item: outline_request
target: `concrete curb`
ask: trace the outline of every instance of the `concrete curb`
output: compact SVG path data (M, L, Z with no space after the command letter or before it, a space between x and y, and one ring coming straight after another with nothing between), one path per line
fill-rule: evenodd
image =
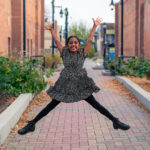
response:
M22 94L18 96L14 102L5 110L0 114L0 145L2 145L3 144L5 140L8 136L12 129L13 128L14 128L17 123L29 104L32 100L35 95L36 94L27 93L26 94ZM44 91L46 92L48 90L49 86L48 84ZM46 80L46 76L44 76L45 81ZM61 67L60 68L61 70Z
M28 93L30 94L21 94L7 109L0 114L0 145L3 144L3 143L11 131L19 120L21 116L29 104L30 102L33 98L35 94Z
M105 76L112 76L111 72L109 71L111 70L102 70L102 74Z
M135 96L143 105L146 109L150 111L150 92L148 92L144 90L136 84L130 80L124 77L116 76L115 78L122 83L123 83L124 86L132 92Z

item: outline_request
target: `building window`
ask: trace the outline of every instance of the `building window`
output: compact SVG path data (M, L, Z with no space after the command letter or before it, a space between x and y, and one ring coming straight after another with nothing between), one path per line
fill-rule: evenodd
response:
M29 58L29 39L27 39L27 55Z
M12 55L11 54L11 45L10 47L11 43L11 39L12 38L8 37L8 56Z
M31 40L31 57L32 55L32 38Z

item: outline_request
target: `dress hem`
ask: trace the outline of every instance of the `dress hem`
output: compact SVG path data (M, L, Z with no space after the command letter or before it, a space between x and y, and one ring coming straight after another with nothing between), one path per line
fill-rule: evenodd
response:
M94 89L94 90L86 92L86 93L80 96L74 95L72 95L68 96L70 95L61 94L53 90L51 91L48 90L47 93L51 98L56 100L59 101L66 103L70 103L77 102L83 100L87 98L94 93L96 93L100 91L100 90L98 87Z

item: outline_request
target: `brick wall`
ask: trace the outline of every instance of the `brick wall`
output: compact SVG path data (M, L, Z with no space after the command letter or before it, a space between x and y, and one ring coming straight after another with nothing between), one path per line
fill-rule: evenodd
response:
M147 60L147 58L150 59L150 15L149 17L150 11L150 0L145 3L144 4L144 15L145 13L144 18L144 56Z
M5 1L0 1L0 56L7 56L11 49L11 39L12 41L11 36L11 4L10 0L3 0Z
M119 31L120 33L119 27L120 23L119 22L120 18L119 20L119 12L118 14L119 10L119 3L115 5L115 57L116 59L119 55L119 38L120 36Z
M22 19L23 21L23 14L22 16L23 6L22 1L18 0L14 0L11 2L11 6L12 14L11 12L12 18L12 52L16 54L17 53L21 52L22 48L23 34L22 29L23 23Z
M35 0L31 1L32 0L26 0L27 9L26 12L26 42L27 48L26 46L27 55L40 55L42 50L44 49L44 1L39 0Z
M0 55L7 56L9 50L8 43L10 39L11 47L10 50L14 53L19 52L23 54L24 35L23 28L23 0L15 0L9 1L11 0L0 1L0 9L2 13L0 13L0 24L1 26L0 33L2 33L0 38L2 43L1 45L0 43ZM25 0L26 4L26 56L34 55L36 54L40 54L42 50L43 48L44 50L44 0ZM9 36L10 38L9 40L8 38Z
M150 50L149 45L148 43L150 42L149 37L148 35L150 34L149 25L150 25L149 22L150 18L148 14L149 14L150 10L149 9L149 2L150 0L124 0L124 26L123 24L124 30L124 51L124 56L133 56L142 57L146 58ZM116 42L115 40L116 45L115 50L116 48L116 56L117 58L120 54L121 48L121 33L120 35L121 29L121 7L119 3L117 4L116 5L116 9L115 18L116 24L115 28L116 36Z
M123 54L126 56L134 56L135 54L135 44L136 40L135 39L137 35L136 30L136 19L135 21L136 17L136 0L131 0L133 1L126 0L124 3L124 11L125 9L124 14L124 49Z

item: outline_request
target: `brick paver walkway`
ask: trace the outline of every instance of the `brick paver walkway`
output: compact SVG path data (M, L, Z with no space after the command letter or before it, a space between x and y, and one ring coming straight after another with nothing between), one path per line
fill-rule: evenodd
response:
M150 150L150 125L146 123L148 119L148 115L143 112L139 107L129 101L124 97L117 95L110 89L104 89L102 88L100 92L94 94L97 100L122 121L128 123L131 127L129 131L114 130L112 126L112 122L106 118L84 101L73 103L65 104L67 103L62 103L58 106L44 118L37 123L35 132L22 136L15 133L15 137L11 138L7 138L6 142L7 146L4 150ZM86 67L90 76L94 79L97 85L102 86L102 80L107 80L113 77L100 76L100 70L92 70L91 68L93 64L92 62L86 62ZM35 108L34 110L37 114L46 104L46 103L41 107Z

